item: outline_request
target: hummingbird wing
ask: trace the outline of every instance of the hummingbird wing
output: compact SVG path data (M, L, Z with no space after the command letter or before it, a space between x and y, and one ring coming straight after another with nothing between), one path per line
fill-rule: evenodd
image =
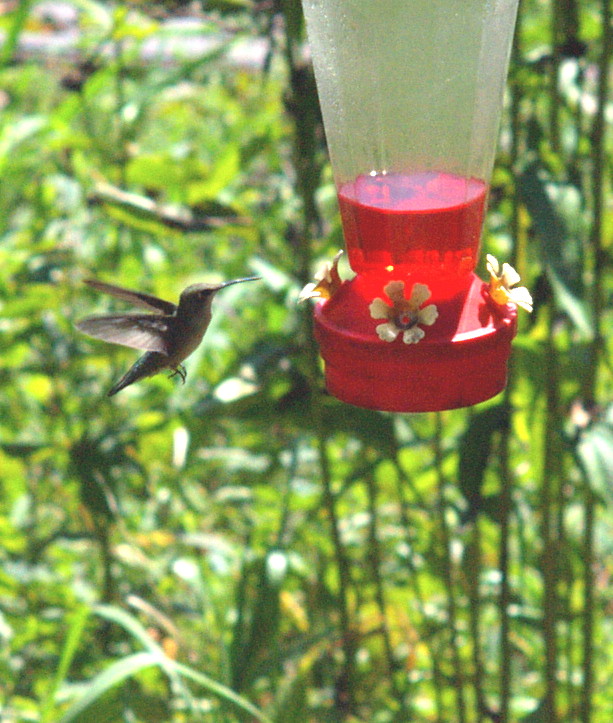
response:
M176 305L172 303L151 295L127 289L93 279L85 279L84 282L97 290L128 302L134 305L167 315L173 315L176 311Z
M148 351L159 352L168 356L169 351L168 338L171 316L163 316L152 314L125 314L123 315L93 316L79 321L75 325L78 330L92 337L131 348Z

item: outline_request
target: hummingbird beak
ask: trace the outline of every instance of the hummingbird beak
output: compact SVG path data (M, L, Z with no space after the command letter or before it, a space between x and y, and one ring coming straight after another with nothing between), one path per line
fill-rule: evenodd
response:
M224 288L231 285L248 281L260 280L262 278L260 277L245 277L247 278L242 278L229 281L224 283L220 285L220 288Z

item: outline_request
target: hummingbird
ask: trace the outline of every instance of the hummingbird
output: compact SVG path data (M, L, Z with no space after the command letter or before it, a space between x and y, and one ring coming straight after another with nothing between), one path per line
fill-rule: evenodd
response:
M124 388L146 377L154 375L165 369L171 369L171 377L178 376L185 382L186 370L182 363L200 344L211 320L211 309L213 298L218 291L233 284L256 280L261 277L248 277L217 284L202 283L189 286L181 293L178 305L151 295L123 288L94 279L85 279L85 283L97 290L153 312L148 314L135 313L87 317L75 324L78 330L92 337L145 352L108 392L109 398Z

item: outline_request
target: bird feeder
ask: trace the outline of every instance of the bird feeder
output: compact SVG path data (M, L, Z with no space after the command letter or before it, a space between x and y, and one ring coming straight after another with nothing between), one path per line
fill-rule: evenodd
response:
M441 410L475 404L500 392L506 384L506 367L516 326L516 308L511 304L502 307L491 303L486 286L475 274L518 0L302 0L349 261L356 277L341 284L332 297L314 306L315 332L324 361L327 389L339 399L359 406L390 411L413 412Z

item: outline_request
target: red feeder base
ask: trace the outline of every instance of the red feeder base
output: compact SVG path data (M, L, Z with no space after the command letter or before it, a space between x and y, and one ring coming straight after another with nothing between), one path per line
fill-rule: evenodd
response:
M506 385L507 363L516 329L516 309L511 306L501 307L492 302L487 292L487 285L474 275L466 293L442 300L436 290L426 304L436 303L439 315L433 326L424 327L425 337L416 344L403 344L401 333L393 342L382 341L376 334L375 327L384 321L371 318L368 306L376 296L391 304L382 289L393 277L384 278L359 275L342 285L332 298L315 306L315 332L325 364L326 385L329 392L340 400L361 407L394 412L417 412L438 411L472 405L485 400L501 392ZM410 296L412 283L405 280L405 295Z

